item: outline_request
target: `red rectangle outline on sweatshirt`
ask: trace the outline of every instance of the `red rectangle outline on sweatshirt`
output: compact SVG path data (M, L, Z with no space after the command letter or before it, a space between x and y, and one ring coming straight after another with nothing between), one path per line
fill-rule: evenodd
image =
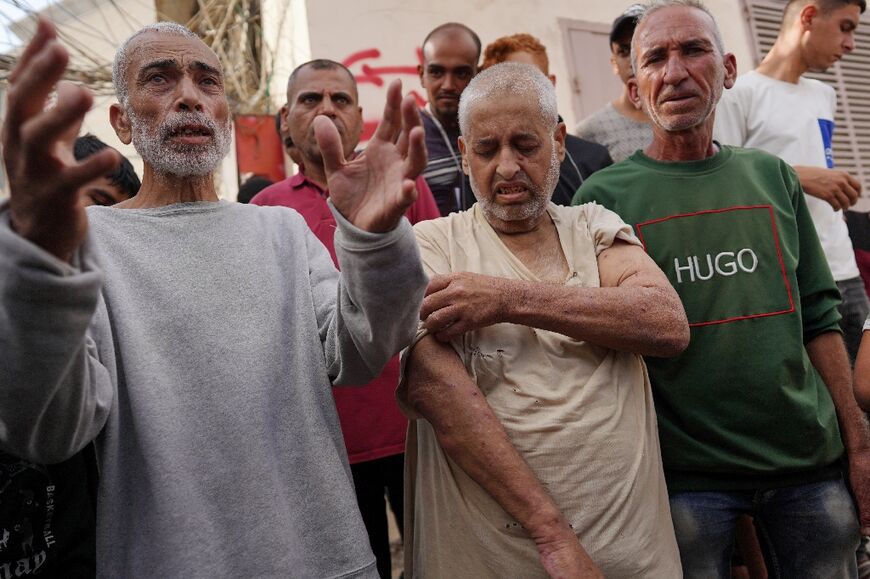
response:
M641 231L644 226L684 217L689 217L707 214L744 210L767 209L770 218L777 257L780 266L780 270L787 292L790 308L785 310L755 314L711 321L692 323L688 324L693 327L697 327L727 323L742 320L787 314L795 311L794 301L789 281L787 276L779 242L773 207L769 205L738 206L673 215L636 224L637 235L643 245L644 249L648 254L646 242Z

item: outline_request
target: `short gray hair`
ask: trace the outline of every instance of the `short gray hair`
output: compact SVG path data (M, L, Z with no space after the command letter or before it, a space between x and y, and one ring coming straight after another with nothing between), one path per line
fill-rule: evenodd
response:
M684 7L697 9L708 15L713 24L714 43L721 55L725 55L724 43L722 39L721 32L713 15L707 7L699 0L650 0L644 7L643 11L637 16L635 31L639 28L644 21L653 14L661 9L673 7ZM636 53L634 41L632 39L631 48L631 61L632 69L636 74Z
M143 27L126 39L116 53L112 67L112 78L117 98L124 109L128 106L128 88L126 78L130 58L129 47L133 40L139 36L151 32L169 34L199 39L197 35L185 26L174 22L160 22Z
M525 95L537 102L540 108L541 119L550 123L550 129L555 128L558 122L558 114L556 94L552 82L534 65L512 62L503 62L489 67L475 76L461 94L458 114L461 133L467 136L471 111L480 101L492 99L491 106L499 107L503 98L514 95Z

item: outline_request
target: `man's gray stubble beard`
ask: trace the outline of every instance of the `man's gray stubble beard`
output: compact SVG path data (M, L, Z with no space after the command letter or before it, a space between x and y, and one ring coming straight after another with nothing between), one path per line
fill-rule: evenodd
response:
M191 111L171 113L154 132L148 132L146 123L131 110L127 110L131 123L133 145L144 161L159 173L173 175L179 177L204 176L214 171L228 153L232 142L231 135L232 120L228 118L226 126L220 127L209 117L201 113ZM191 123L199 124L208 127L212 134L212 139L207 145L185 147L178 149L166 143L167 138L176 126Z
M522 207L522 211L517 212L518 207L503 207L488 199L482 199L477 188L470 164L469 165L469 181L473 192L485 215L489 215L501 221L524 221L539 216L546 208L559 179L560 171L560 164L554 141L552 149L550 162L543 187L533 193L532 198Z

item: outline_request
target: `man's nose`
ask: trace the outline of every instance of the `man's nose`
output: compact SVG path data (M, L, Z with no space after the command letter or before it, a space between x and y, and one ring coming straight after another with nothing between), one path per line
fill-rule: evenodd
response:
M845 41L843 45L844 50L848 53L850 53L854 50L855 46L855 41L854 32L849 32L846 36Z
M203 111L203 105L201 100L201 96L193 79L186 76L180 80L178 87L179 93L176 102L176 108L183 111L192 110L199 111Z
M666 84L675 85L682 81L687 75L687 70L682 58L679 56L672 56L667 59L664 68L664 75L663 80Z
M443 90L455 90L457 86L456 77L452 73L448 72L444 76L443 83L442 81L441 88Z
M324 95L322 99L318 108L318 114L327 116L333 119L336 115L336 108L334 103L328 95Z
M513 179L520 170L516 155L510 147L503 147L500 151L498 157L498 164L495 172L503 179L508 180Z

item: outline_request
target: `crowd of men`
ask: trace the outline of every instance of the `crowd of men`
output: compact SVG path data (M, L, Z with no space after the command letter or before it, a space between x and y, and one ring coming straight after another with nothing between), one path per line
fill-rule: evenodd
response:
M230 144L231 118L218 57L189 29L169 22L147 26L122 43L112 66L117 99L109 119L120 141L134 146L145 163L141 182L118 152L89 136L75 139L92 99L86 89L61 81L69 58L52 25L42 20L11 75L2 141L11 195L0 214L0 576L391 577L386 506L400 523L406 578L601 577L729 577L753 552L735 553L740 521L747 521L768 577L854 578L870 567L860 536L870 534L870 426L870 340L859 348L869 308L842 215L860 196L861 183L835 167L830 153L835 101L833 89L805 77L850 53L865 0L789 0L778 40L756 70L740 76L711 13L697 0L656 0L629 7L614 20L608 42L623 91L569 134L560 115L546 47L522 32L483 45L476 32L459 22L439 25L423 39L419 76L429 102L423 110L393 82L378 129L363 151L359 148L363 122L355 76L337 61L315 58L292 71L276 128L299 173L264 188L245 204L219 200L213 177Z

